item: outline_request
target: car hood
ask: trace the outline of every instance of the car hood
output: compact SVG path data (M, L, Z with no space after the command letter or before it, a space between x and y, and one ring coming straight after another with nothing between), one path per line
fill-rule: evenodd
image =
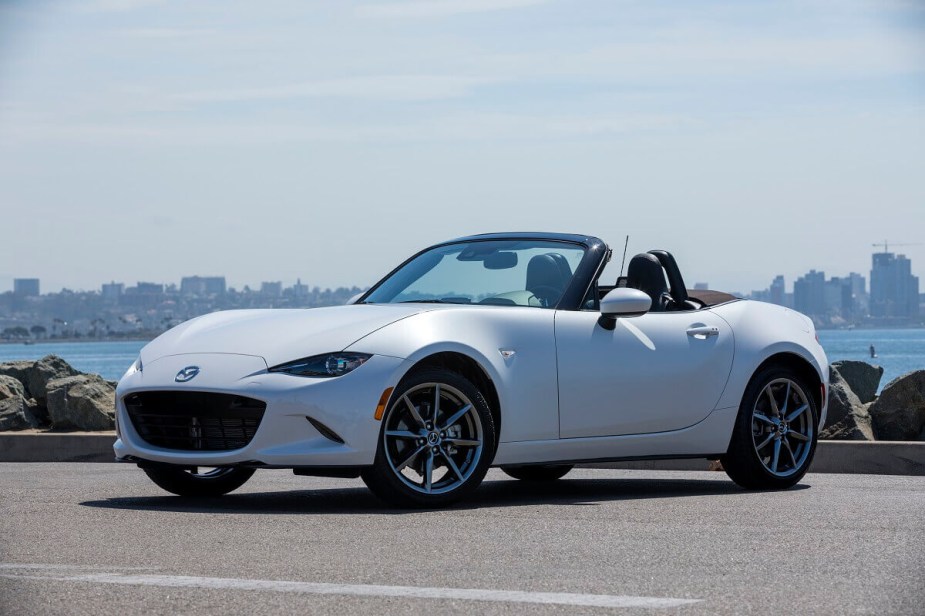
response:
M220 311L192 319L164 333L143 348L141 354L143 363L151 363L162 357L181 354L224 353L260 356L271 367L285 362L323 353L343 350L358 340L379 329L404 318L433 309L419 304L395 305L351 305L309 309L276 309Z

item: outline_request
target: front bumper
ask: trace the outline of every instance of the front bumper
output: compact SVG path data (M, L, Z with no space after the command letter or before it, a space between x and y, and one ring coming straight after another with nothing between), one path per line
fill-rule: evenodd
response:
M334 378L308 378L269 372L263 359L255 356L224 354L184 354L164 357L145 365L143 372L129 372L119 383L116 394L116 410L119 429L114 451L117 459L142 460L171 464L198 466L220 466L246 463L276 467L318 466L325 467L372 465L376 451L381 423L374 418L376 406L384 390L395 385L399 377L403 360L379 355L371 357L365 364L349 374ZM142 439L128 415L124 399L135 392L180 390L235 394L263 401L267 406L253 439L244 447L229 451L183 451L154 446ZM174 380L179 372L189 366L198 366L201 372L187 383L179 383ZM345 442L339 443L321 433L308 418L325 425Z

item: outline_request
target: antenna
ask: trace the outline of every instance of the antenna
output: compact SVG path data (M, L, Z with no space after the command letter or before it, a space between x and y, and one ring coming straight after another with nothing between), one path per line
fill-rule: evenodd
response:
M629 234L628 236L627 234L624 249L623 258L621 264L621 268L619 276L622 277L623 275L624 268L629 238Z

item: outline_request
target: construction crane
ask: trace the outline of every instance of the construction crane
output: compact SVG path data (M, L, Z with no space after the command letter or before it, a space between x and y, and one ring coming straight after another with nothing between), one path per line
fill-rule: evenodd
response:
M875 247L883 246L883 252L889 252L888 248L889 244L887 240L880 243L875 243L871 246ZM893 246L916 246L921 245L921 243L894 243Z

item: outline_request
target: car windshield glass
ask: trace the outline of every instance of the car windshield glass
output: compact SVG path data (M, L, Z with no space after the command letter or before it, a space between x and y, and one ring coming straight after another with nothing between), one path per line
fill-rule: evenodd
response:
M571 281L575 270L585 254L585 248L577 244L537 240L490 240L459 243L442 246L423 252L391 275L365 298L365 303L386 303L419 302L546 307L555 307Z

